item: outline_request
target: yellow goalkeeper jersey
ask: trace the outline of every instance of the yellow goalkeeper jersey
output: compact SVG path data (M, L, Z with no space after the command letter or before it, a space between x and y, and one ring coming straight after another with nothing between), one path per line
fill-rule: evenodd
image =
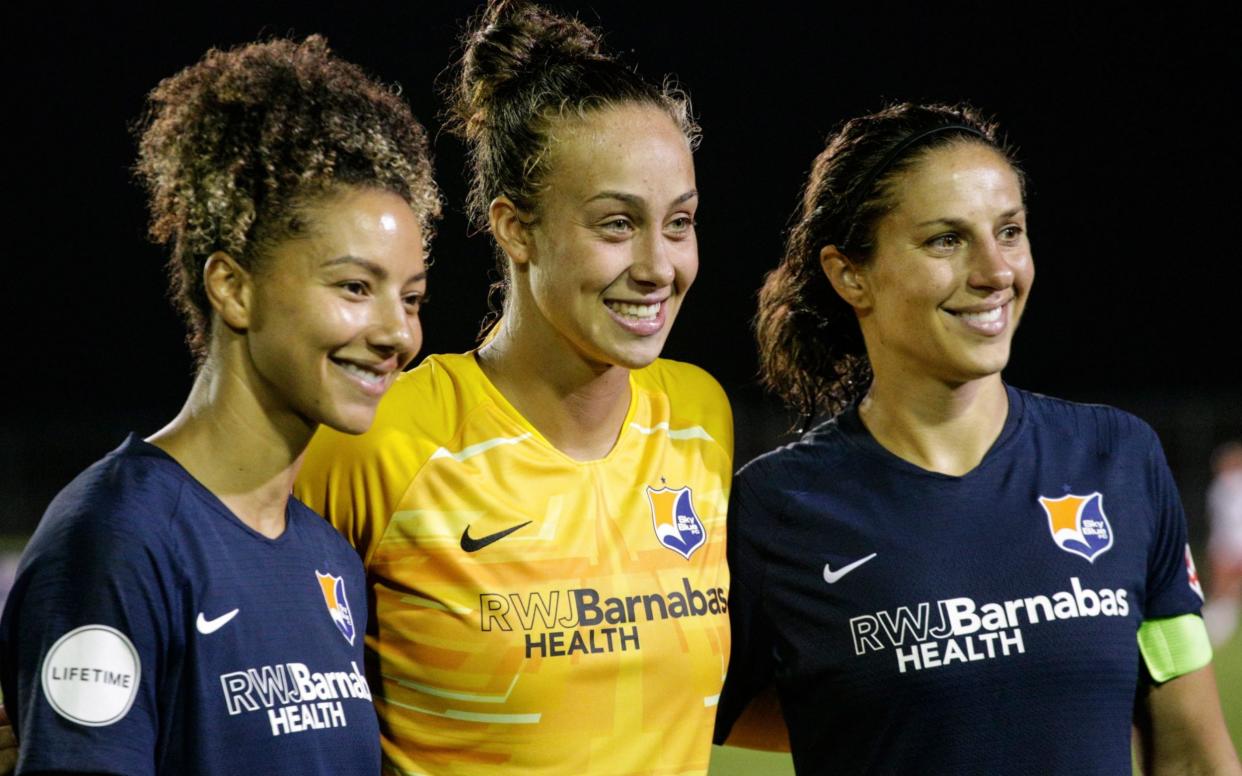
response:
M715 711L729 652L725 524L732 463L732 419L727 399L716 381L695 366L664 360L630 374L631 402L619 438L606 458L577 462L553 447L490 383L471 354L432 357L399 380L382 402L373 428L359 437L321 429L306 452L296 495L328 518L362 554L372 595L367 640L387 774L678 774L706 772Z

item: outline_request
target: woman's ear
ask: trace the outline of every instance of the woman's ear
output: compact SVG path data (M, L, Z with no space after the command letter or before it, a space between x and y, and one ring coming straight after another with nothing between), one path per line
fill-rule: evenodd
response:
M532 236L527 223L522 220L522 213L514 202L506 196L501 195L491 201L488 211L488 219L493 237L509 259L516 265L523 265L531 260Z
M232 256L222 251L216 251L209 256L205 263L203 271L203 280L207 296L215 312L226 325L237 331L245 331L250 325L252 287L250 275Z
M820 250L820 262L822 270L838 295L857 310L867 309L870 305L869 289L865 273L834 245L829 245Z

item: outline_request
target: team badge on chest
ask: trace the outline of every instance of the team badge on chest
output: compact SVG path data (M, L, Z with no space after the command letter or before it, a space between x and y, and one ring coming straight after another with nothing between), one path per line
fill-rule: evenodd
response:
M344 581L342 577L322 573L315 571L327 609L334 623L349 643L353 646L355 639L355 626L347 599Z
M687 487L675 489L664 487L654 489L648 486L646 490L652 514L653 527L660 544L688 559L706 540L705 528L694 510L691 489Z
M1081 556L1091 562L1098 556L1110 549L1113 543L1113 535L1110 523L1102 508L1102 494L1096 492L1086 496L1068 494L1056 499L1040 496L1038 500L1046 515L1053 541L1064 551Z

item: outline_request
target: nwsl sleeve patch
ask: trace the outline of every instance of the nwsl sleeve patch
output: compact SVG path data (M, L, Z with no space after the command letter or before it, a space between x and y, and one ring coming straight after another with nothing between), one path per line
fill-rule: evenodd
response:
M1200 600L1204 600L1204 595L1198 574L1193 559L1189 543L1185 548L1185 562L1187 570L1188 584L1191 589L1199 596Z
M120 631L106 625L95 624L82 626L68 632L55 642L44 658L41 674L42 689L50 706L63 718L84 726L98 727L111 725L124 717L134 702L140 679L140 657L130 639Z

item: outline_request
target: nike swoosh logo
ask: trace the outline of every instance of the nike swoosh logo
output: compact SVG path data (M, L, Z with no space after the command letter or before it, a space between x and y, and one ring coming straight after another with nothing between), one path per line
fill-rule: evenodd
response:
M236 608L231 611L212 619L208 620L201 611L198 615L196 625L197 629L201 634L208 635L218 630L234 618L238 613L240 609Z
M509 535L523 527L530 524L533 521L528 521L523 523L483 537L477 538L472 538L469 534L469 525L467 525L461 537L460 542L461 549L468 553L473 553Z
M823 579L829 584L835 583L857 568L875 557L877 553L872 554L855 561L835 571L832 570L830 564L825 564L823 572Z

